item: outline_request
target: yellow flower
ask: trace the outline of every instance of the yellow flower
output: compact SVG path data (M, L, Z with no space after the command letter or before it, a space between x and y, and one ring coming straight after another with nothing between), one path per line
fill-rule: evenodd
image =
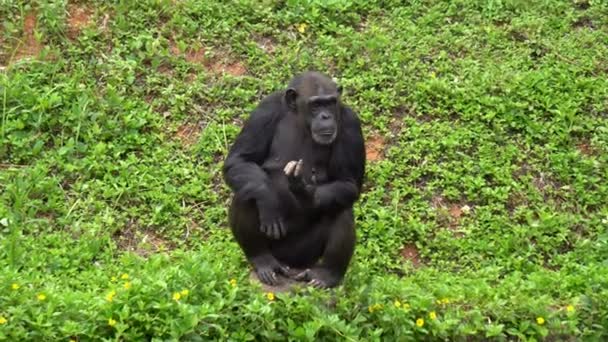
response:
M394 306L398 308L402 307L401 306L401 302L399 300L395 300L394 302Z
M429 314L429 318L432 320L434 320L438 317L437 316L435 311L431 311Z
M0 325L3 325L7 323L8 322L6 318L2 316L0 316Z
M42 293L41 293L37 295L37 299L40 301L44 301L46 299L46 295Z
M128 290L129 289L131 288L131 282L125 282L125 285L124 283L123 287Z
M173 300L178 301L181 299L181 294L178 292L173 293L173 297L172 295Z
M408 303L403 303L403 308L405 309L409 309L410 308L410 304Z
M189 290L188 289L184 289L179 293L183 296L187 296L189 294Z
M539 325L543 325L545 323L545 319L542 317L538 317L537 316L536 321Z
M112 327L116 325L117 321L111 318L108 321L108 325Z
M74 339L70 339L70 342L78 342Z
M303 24L299 24L297 28L300 33L304 33L306 30L308 26L306 23L301 23Z
M117 277L113 276L112 275L111 280L112 282L116 282L117 281Z
M106 295L106 299L108 302L112 302L115 295L116 295L116 291L112 290L111 292Z
M268 292L267 295L266 294L268 300L272 301L276 298L275 297L274 293L270 292Z
M424 324L424 319L420 318L419 317L416 321L416 325L419 327L422 327Z
M441 298L441 303L444 304L449 304L450 302L451 301L447 298L443 298L442 300Z
M568 305L566 309L568 313L569 312L574 312L575 309L573 305Z
M21 287L16 283L14 283L11 285L11 289L13 290L17 290Z
M375 312L373 311L378 311L382 309L382 304L373 304L368 307L368 311L371 313Z
M238 284L237 283L236 279L231 279L230 281L230 285L234 287Z
M121 279L125 280L129 278L129 275L125 273L121 275Z

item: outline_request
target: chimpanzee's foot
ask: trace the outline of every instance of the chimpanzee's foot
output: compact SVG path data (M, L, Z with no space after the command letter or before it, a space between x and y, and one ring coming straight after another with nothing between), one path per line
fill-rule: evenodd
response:
M278 274L288 275L290 271L289 267L282 264L277 261L274 257L269 255L265 256L256 257L252 262L258 278L262 283L273 286L279 285L281 283L277 277Z
M330 270L326 268L319 267L315 267L311 269L307 269L293 277L295 280L304 281L308 282L308 284L318 288L329 288L337 286L340 282L342 278L339 274L336 274Z

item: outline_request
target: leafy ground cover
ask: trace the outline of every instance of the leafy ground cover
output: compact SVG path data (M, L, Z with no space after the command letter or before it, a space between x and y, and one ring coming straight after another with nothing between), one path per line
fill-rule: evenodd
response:
M0 0L0 270L0 340L256 340L604 340L608 335L608 3L599 0L305 1L216 1L174 0L73 2ZM293 73L312 68L334 75L345 87L345 100L358 111L364 124L369 160L365 192L357 206L358 248L344 285L333 291L302 289L293 294L265 292L250 282L247 264L227 230L226 207L230 195L221 178L221 162L242 121L261 97L283 86Z

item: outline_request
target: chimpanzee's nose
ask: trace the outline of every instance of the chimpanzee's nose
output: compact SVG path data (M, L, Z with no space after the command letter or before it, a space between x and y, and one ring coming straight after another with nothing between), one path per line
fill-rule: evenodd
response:
M321 119L325 119L324 120L331 118L330 117L329 113L325 112L322 112L321 115Z

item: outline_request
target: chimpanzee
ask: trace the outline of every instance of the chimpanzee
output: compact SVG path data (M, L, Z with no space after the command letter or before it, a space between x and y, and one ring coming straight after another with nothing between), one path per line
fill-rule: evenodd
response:
M335 287L343 279L354 251L356 239L353 210L353 205L359 198L365 171L365 146L359 119L352 109L340 102L342 87L322 73L310 71L294 77L286 89L272 93L262 100L249 117L230 150L223 167L223 178L234 193L229 212L229 222L233 235L262 282L271 285L279 284L278 274L322 288Z

